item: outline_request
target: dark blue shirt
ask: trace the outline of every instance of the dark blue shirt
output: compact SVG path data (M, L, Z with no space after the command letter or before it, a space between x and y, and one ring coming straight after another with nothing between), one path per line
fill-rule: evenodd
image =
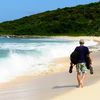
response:
M85 58L86 60L86 55L90 54L89 53L89 51L88 47L84 46L79 46L75 48L75 52L76 50L78 53L78 59L77 57L78 63L86 62Z

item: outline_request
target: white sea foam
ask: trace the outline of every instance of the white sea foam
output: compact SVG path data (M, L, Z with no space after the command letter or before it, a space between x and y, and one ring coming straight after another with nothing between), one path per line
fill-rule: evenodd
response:
M19 43L15 42L13 44L13 40L11 43L5 42L7 43L0 43L0 49L2 53L2 55L0 57L0 82L6 82L11 80L20 75L22 75L27 72L33 71L34 72L39 72L43 71L48 70L48 68L49 62L55 58L62 57L66 57L70 55L70 54L74 49L77 45L79 45L78 41L73 41L59 40L53 39L53 42L52 39L49 39L49 42L48 39L41 40L37 40L34 42L31 38L31 42ZM96 45L97 43L93 41L86 41L86 44L87 46ZM5 53L6 53L8 54L5 55ZM4 53L4 56L3 54Z

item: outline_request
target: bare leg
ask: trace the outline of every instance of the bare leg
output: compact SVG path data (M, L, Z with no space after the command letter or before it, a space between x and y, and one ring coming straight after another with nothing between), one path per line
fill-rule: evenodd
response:
M78 87L81 87L81 73L77 72L77 75Z
M83 87L83 83L86 76L86 73L82 73L81 82L80 80L81 86L82 87Z

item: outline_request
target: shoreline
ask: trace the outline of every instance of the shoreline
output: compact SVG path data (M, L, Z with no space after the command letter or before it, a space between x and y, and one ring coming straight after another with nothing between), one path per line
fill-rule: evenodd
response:
M74 78L75 74L75 71L73 71L73 74L68 74L69 62L69 58L66 59L65 57L63 58L54 59L53 62L54 65L51 65L53 64L50 65L52 68L48 71L45 73L44 72L39 75L29 74L31 73L27 74L26 74L22 76L16 77L17 78L7 83L0 84L1 93L0 94L0 98L1 96L2 91L9 91L13 89L16 89L12 91L16 91L18 87L22 88L23 87L25 89L29 89L30 87L35 88L33 84L35 84L32 82L37 81L35 82L39 85L35 85L37 86L40 85L38 91L42 91L41 92L39 92L40 94L36 94L36 96L40 96L41 97L37 97L40 99L34 99L37 100L49 100L49 99L45 99L41 99L42 92L43 92L43 97L46 96L44 92L45 92L45 85L46 87L46 89L50 87L51 84L54 84L55 86L55 90L56 88L56 84L54 83L63 83L59 85L66 84L66 81L66 78L65 78L66 74L69 76L68 80L68 84L71 84L70 82L72 81L73 83L73 78ZM95 72L96 70L95 75L91 76L90 74L89 76L89 80L90 81L86 80L86 85L88 85L84 88L87 88L87 90L89 85L89 88L95 88L90 85L91 83L94 86L96 86L97 82L99 82L100 80L99 76L98 78L99 69L98 71L99 67L99 60L100 56L99 58L100 51L95 51L97 52L92 52L91 57L92 55L93 61L93 65ZM56 91L56 93L54 92L56 94L52 94L53 93L48 91L47 96L50 97L50 99L51 100L59 100L59 96L60 96L65 98L66 97L66 93L68 93L68 95L74 91L76 91L75 85L72 84L72 86L68 86L72 88L68 88L68 90L66 90L67 88L67 86L65 85L64 91L62 86L62 91ZM90 38L86 37L88 38L84 38L85 39L91 40L92 39L98 42L98 45L100 45L100 38L99 36L97 40L97 36L96 38ZM47 81L47 87L44 83L45 81L46 80L51 80L50 83L51 83L50 85ZM41 85L38 83L37 83L39 80L40 84L43 79L43 81L42 86L43 84L43 90L41 89ZM52 82L53 77L55 77L54 82ZM81 39L76 37L75 37L75 39ZM59 80L61 81L57 82L55 81ZM53 66L55 67L54 70L53 68L52 70ZM62 79L63 81L63 77L65 79L63 82ZM71 39L73 38L74 40L74 37L71 37ZM26 84L32 84L30 85L26 86L28 85ZM58 89L60 88L58 84ZM9 95L14 96L12 95L8 93ZM58 68L57 66L59 66L59 70ZM6 96L5 93L4 96ZM52 96L52 98L51 98L51 94ZM83 40L83 37L81 37L82 38ZM71 100L70 97L69 99ZM0 99L3 100L5 99ZM32 99L27 99L30 100ZM96 73L97 71L98 73ZM73 77L72 75L73 75L74 75ZM62 77L60 76L64 76ZM58 93L59 95L58 97ZM64 100L66 99L62 99ZM97 67L94 67L95 66ZM71 77L71 80L70 78ZM70 91L72 92L69 92Z
M62 57L60 58L53 59L49 65L49 69L44 72L39 72L41 73L37 72L34 73L34 72L29 73L31 72L26 73L23 75L16 77L16 78L9 81L8 82L0 83L0 88L5 87L7 87L6 83L10 84L14 83L14 84L19 81L24 81L26 76L26 79L28 79L28 77L34 77L39 78L37 77L44 76L54 74L62 72L67 69L68 71L68 67L67 66L71 65L69 64L70 60L69 62L69 57ZM55 38L60 39L72 39L77 40L85 38L83 39L85 40L96 41L97 43L98 44L90 47L94 48L94 46L96 46L100 45L100 38L99 40L100 37L91 37L83 36L85 37L81 36L77 37L72 37L66 36L68 37L64 36L65 37L61 36L60 37L56 36L58 37L51 37L55 39ZM99 50L94 50L91 52L95 52ZM63 68L62 66L63 64Z
M91 100L95 100L95 96L93 95L95 91L95 94L98 94L99 88L98 88L100 84L100 73L99 75L100 66L99 68L100 51L96 51L98 52L94 52L93 51L92 56L94 60L93 63L94 71L95 71L93 75L90 75L90 73L88 73L88 76L85 82L85 84L84 88L80 89L77 89L76 87L77 83L75 79L76 79L76 71L72 71L74 72L71 74L69 74L67 68L65 71L57 72L59 73L49 74L45 76L39 76L38 78L31 76L22 77L13 84L7 85L9 86L3 89L0 89L0 100L11 100L14 96L14 100L47 100L67 100L65 99L75 100L74 97L76 98L80 95L78 95L79 93L82 97L80 98L86 98L84 97L91 99ZM73 97L69 97L74 94L75 96ZM95 95L98 96L100 95ZM90 93L92 92L92 94Z
M0 89L8 89L6 88L10 87L17 86L15 85L22 83L20 82L24 82L32 79L36 79L47 76L55 74L62 72L63 72L67 69L69 68L65 66L68 66L70 64L66 62L69 62L69 58L67 57L62 57L60 58L53 59L49 65L49 69L43 72L44 71L40 72L27 72L24 74L20 76L18 76L14 79L11 80L7 82L0 83Z

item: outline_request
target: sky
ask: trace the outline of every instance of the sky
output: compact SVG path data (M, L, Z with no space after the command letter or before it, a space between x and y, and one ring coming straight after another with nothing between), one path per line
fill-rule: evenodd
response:
M88 3L100 1L100 0L0 0L0 22L2 22L12 20L21 18L25 16L27 16L38 13L43 12L50 10L53 10L59 8L70 7L82 4L88 4Z

